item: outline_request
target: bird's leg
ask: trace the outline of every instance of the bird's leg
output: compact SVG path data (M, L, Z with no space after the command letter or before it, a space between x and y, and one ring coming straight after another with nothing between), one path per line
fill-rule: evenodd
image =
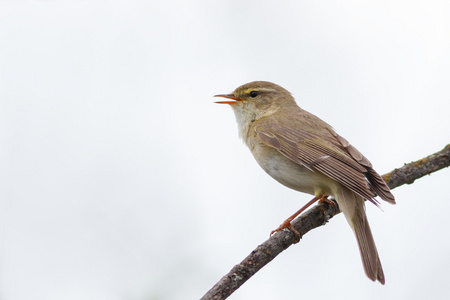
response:
M319 200L320 203L320 201L331 202L331 201L327 199L328 195L324 195L320 196L315 197L295 213L287 219L276 229L272 231L270 235L272 235L277 232L285 228L289 228L294 234L296 238L296 243L299 242L300 238L300 233L292 226L291 221L293 220L305 210L314 203Z

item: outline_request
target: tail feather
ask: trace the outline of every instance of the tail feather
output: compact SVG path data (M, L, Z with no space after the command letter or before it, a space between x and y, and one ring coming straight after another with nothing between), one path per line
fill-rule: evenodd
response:
M336 200L341 210L344 214L348 222L352 228L356 237L365 273L373 281L377 280L382 284L386 283L381 263L368 221L365 213L364 200L363 198L343 186L336 195Z

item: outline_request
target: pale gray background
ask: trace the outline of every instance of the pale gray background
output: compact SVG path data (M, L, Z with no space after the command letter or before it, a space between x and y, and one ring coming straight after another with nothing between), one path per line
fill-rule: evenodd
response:
M381 174L442 149L450 140L450 6L448 1L196 1L85 1L1 1L0 9L0 299L196 299L202 296L209 288L269 235L282 221L312 197L282 187L261 170L239 138L232 109L214 104L214 94L231 92L235 87L253 80L272 80L291 91L301 106L326 120L368 157ZM448 225L450 171L446 169L395 190L398 206L383 204L384 212L369 205L367 211L386 274L386 286L369 281L364 274L353 234L341 214L327 225L306 235L301 243L288 249L238 290L230 299L449 299L450 237Z

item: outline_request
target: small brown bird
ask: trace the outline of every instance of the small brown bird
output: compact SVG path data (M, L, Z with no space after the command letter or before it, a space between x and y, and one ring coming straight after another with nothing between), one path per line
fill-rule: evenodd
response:
M364 198L377 205L377 201L373 198L377 196L394 205L395 199L383 179L373 168L369 160L365 157L345 139L336 133L332 127L314 115L300 108L287 90L273 83L262 81L256 81L240 86L231 94L216 95L230 100L217 102L231 105L237 118L239 134L250 149L258 164L272 177L289 188L316 196L308 204L284 222L275 232L287 227L297 233L290 222L308 206L318 200L326 200L328 196L333 197L344 214L356 237L366 275L373 281L377 280L384 285L385 278L377 250L365 212Z

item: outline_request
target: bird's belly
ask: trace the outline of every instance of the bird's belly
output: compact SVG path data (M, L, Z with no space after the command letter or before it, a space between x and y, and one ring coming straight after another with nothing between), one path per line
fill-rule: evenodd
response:
M263 147L258 150L261 151L265 151L264 155L254 155L259 165L272 177L282 184L292 189L313 195L325 194L330 195L335 182L330 178L317 171L313 171L300 164L298 164L287 158L275 149L267 147Z

